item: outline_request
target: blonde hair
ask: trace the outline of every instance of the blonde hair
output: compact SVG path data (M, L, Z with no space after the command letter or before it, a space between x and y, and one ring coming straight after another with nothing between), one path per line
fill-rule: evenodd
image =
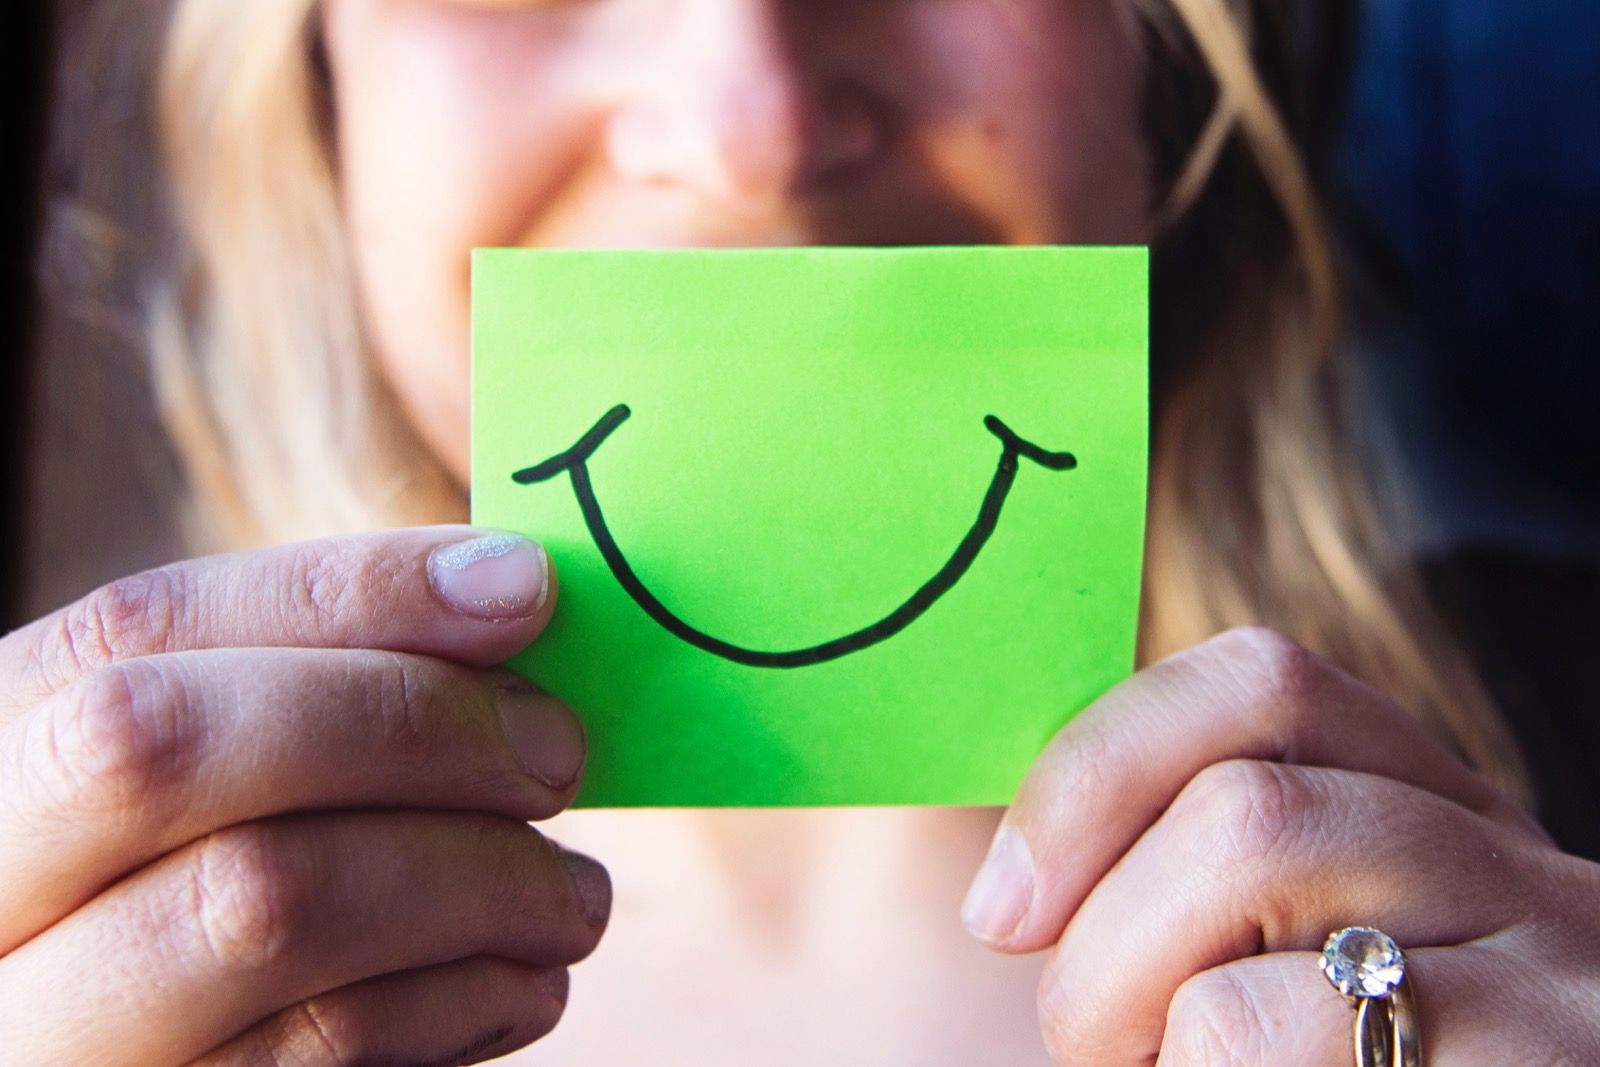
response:
M1383 689L1499 785L1524 796L1524 774L1513 738L1378 518L1370 483L1350 440L1355 424L1339 350L1339 271L1313 179L1284 107L1300 86L1269 87L1266 58L1284 82L1294 73L1290 0L1256 0L1237 11L1224 0L1132 0L1163 62L1151 64L1146 120L1164 188L1153 278L1156 408L1141 656L1152 659L1244 622L1274 626ZM188 252L184 268L157 301L153 317L158 395L216 540L246 545L364 527L461 519L466 497L407 425L368 351L329 142L331 111L309 0L176 0L159 86L161 132ZM1205 275L1229 280L1226 295L1199 285Z
M156 296L153 345L158 400L194 483L205 537L236 546L295 539L383 524L406 525L465 518L465 497L416 437L368 353L327 138L327 114L308 23L311 0L202 1L177 3L168 35L159 91L160 126L188 255L179 284Z

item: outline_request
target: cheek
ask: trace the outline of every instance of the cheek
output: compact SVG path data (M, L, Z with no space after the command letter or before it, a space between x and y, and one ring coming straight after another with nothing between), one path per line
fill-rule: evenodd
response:
M572 80L563 49L535 26L523 29L460 10L382 0L340 0L330 6L327 25L339 114L338 154L344 202L366 313L387 376L424 439L458 477L466 478L468 464L470 249L508 242L545 195L544 190L558 185L586 136L582 110L571 101Z
M1144 60L1124 4L1102 0L953 0L932 7L911 29L920 63L906 74L921 87L915 95L922 148L929 165L997 220L1013 243L1113 244L1144 243L1150 232L1149 158L1138 119Z

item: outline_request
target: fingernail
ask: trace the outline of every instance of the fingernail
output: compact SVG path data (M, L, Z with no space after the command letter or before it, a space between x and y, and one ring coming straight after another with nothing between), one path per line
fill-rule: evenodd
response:
M499 533L439 547L431 554L427 566L430 581L438 596L455 610L470 617L488 620L522 619L542 609L548 596L549 580L548 557L542 545L518 535Z
M496 697L506 738L524 771L553 790L564 791L577 781L584 767L586 752L586 738L581 724L573 713L553 698L532 688L502 689Z
M609 914L612 900L612 889L609 876L604 867L585 855L561 848L560 859L575 888L583 918L590 926L598 928L604 924Z
M1022 835L1010 827L1004 827L996 837L985 861L973 881L962 908L962 921L970 933L982 940L992 943L1003 942L1015 934L1030 907L1034 886L1034 871L1032 857Z

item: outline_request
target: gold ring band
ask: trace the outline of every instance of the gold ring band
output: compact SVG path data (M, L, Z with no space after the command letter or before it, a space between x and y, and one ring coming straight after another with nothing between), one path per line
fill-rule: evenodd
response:
M1354 1027L1355 1067L1421 1067L1421 1041L1415 999L1408 981L1403 978L1388 996L1359 999Z

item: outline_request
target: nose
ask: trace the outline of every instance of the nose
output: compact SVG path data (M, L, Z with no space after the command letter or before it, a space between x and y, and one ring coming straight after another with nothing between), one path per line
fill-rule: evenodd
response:
M860 84L843 71L826 69L826 56L805 57L780 8L788 0L690 0L680 6L665 36L651 49L654 58L609 116L605 139L613 166L623 178L682 186L732 209L754 212L803 194L871 160L882 148L887 136L885 111Z

